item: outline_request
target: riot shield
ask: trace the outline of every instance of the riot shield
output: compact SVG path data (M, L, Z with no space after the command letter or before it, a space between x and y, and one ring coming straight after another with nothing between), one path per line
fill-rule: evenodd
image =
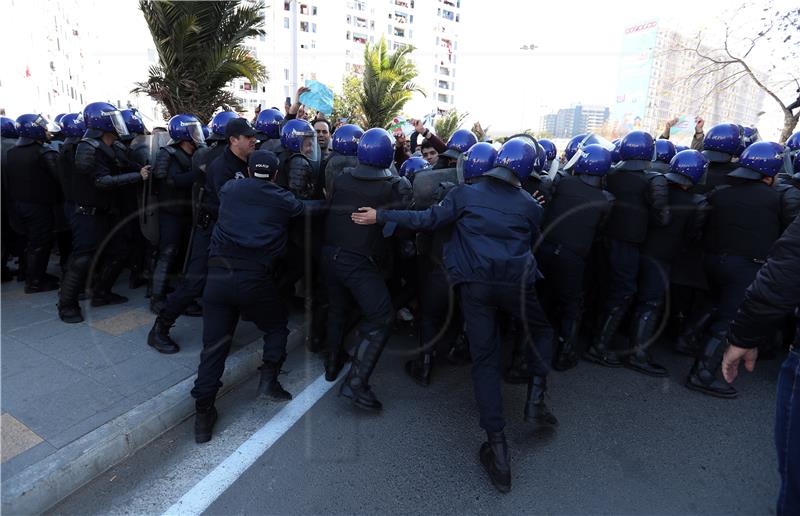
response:
M152 174L143 183L140 201L139 220L142 233L149 242L154 245L158 244L159 237L158 220L158 200L154 186L155 179ZM169 139L169 134L165 131L159 131L147 136L142 136L141 144L146 146L146 152L144 147L138 151L143 157L147 156L147 164L151 166L155 164L157 154L160 148L168 143Z
M418 172L414 177L412 203L414 209L427 209L438 201L436 194L440 184L444 182L449 182L459 184L457 168L445 168L443 169L431 169Z
M329 158L325 167L325 194L327 199L331 194L334 180L343 172L345 168L354 167L359 163L356 156L346 156L336 153L332 153Z

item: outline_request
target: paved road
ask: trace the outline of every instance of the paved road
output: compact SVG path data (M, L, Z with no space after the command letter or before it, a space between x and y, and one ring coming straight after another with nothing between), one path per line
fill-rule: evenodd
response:
M207 514L457 513L664 514L773 514L778 482L772 439L774 392L778 361L765 361L737 384L741 392L739 400L716 400L684 389L681 383L692 361L659 348L655 353L673 374L669 379L653 379L625 370L610 370L582 362L578 369L552 376L550 399L561 424L556 431L531 427L521 421L524 387L508 385L504 390L512 464L513 491L501 496L490 485L476 459L483 435L478 427L468 368L448 367L439 370L433 385L426 390L409 381L401 370L401 351L413 344L408 337L395 336L374 377L375 390L386 407L382 415L372 415L353 408L331 390L243 474L207 509ZM58 514L154 514L164 512L282 408L257 402L253 397L257 380L255 376L218 401L221 417L213 442L200 446L193 443L191 418L119 466L112 469L52 510ZM297 394L319 377L322 364L317 357L295 350L285 367L290 370L284 384Z

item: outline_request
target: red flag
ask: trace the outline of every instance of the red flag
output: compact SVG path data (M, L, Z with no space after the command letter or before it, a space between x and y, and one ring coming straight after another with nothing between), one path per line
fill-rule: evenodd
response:
M26 65L25 76L27 78L31 76L30 69L29 71L29 66Z

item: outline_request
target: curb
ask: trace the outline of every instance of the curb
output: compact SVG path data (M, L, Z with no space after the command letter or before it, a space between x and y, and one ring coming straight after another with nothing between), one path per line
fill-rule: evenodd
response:
M197 374L183 380L164 391L62 448L13 477L2 482L2 499L1 512L8 514L39 514L49 509L112 467L125 459L186 419L194 413L194 400L188 395ZM256 371L261 362L262 342L260 338L229 355L222 380L224 385L218 396L223 394L243 381ZM295 348L298 342L293 342L301 332L301 328L291 329L287 352Z

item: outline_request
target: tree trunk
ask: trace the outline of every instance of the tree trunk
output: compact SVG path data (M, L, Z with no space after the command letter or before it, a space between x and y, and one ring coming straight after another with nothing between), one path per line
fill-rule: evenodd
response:
M784 109L784 122L780 138L780 143L786 142L786 141L793 133L800 119L800 112L794 115L793 115L791 111Z

